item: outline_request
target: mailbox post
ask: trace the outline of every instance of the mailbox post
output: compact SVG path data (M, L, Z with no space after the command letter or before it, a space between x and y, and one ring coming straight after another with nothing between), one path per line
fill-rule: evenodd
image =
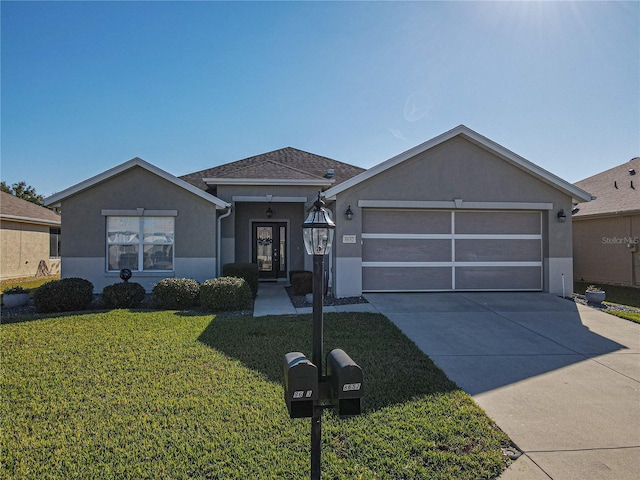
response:
M318 368L318 383L322 383L323 370L322 366L323 356L323 314L322 310L324 289L324 256L330 252L334 234L335 224L331 219L328 211L323 208L324 203L321 199L320 191L313 208L303 225L303 236L306 252L313 256L313 279L312 283L313 301L313 321L312 328L313 342L312 361ZM321 468L321 432L322 410L318 400L314 406L311 422L311 480L320 480Z
M321 432L322 410L327 407L335 407L339 416L359 415L361 411L361 400L363 389L363 377L361 368L341 349L333 349L327 357L327 376L323 375L323 315L322 311L324 290L324 257L331 249L335 225L324 206L319 193L312 210L303 225L304 242L307 253L313 256L313 288L312 361L308 360L302 352L290 352L285 355L284 364L284 392L287 408L291 418L311 418L311 480L320 480L321 472ZM329 399L333 400L333 405L323 405L323 401Z

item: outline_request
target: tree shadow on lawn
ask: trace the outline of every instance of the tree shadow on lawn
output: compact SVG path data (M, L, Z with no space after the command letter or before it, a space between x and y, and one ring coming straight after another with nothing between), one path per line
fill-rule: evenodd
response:
M364 375L364 386L363 411L369 411L395 404L403 403L413 398L431 394L440 394L458 390L457 386L391 322L380 314L360 313L329 313L324 315L324 355L336 348L342 348L362 367ZM262 374L267 380L283 384L283 365L285 352L299 351L311 358L312 348L312 315L287 315L267 317L215 317L199 337L200 342L242 362L245 366Z

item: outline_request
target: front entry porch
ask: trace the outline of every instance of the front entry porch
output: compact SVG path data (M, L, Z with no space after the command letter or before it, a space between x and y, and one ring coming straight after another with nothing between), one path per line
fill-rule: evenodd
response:
M259 276L260 279L271 279L286 278L288 270L288 249L287 232L288 230L286 222L252 222L252 262L258 264Z

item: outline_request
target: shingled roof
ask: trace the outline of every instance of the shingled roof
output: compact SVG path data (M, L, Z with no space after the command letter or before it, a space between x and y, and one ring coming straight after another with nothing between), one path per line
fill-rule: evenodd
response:
M636 212L640 212L640 156L625 163L575 183L576 186L591 193L596 198L590 202L580 203L574 209L573 217L577 218L596 215L609 215Z
M10 220L31 223L50 225L60 225L61 220L59 215L51 210L27 201L5 192L0 191L0 218L4 220Z
M276 150L189 174L179 177L183 180L203 190L208 191L209 187L203 180L204 178L213 179L251 179L304 180L317 181L323 179L327 180L327 184L336 185L366 170L365 169L290 147ZM326 176L329 169L333 169L334 173L331 179Z

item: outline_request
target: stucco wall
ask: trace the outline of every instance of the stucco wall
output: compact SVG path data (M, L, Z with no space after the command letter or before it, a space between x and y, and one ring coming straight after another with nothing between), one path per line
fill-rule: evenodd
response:
M39 262L44 259L49 269L56 270L59 260L49 258L50 252L50 227L45 225L36 225L27 223L1 220L0 225L0 277L4 279L33 276L37 273Z
M543 211L543 259L555 267L545 269L544 290L561 293L561 275L565 274L565 283L571 285L572 270L570 264L572 253L572 234L570 213L572 205L571 197L484 149L465 139L456 137L397 165L339 194L334 205L338 217L334 255L336 259L348 259L347 263L355 265L362 256L362 209L358 207L358 200L452 201L459 198L466 202L513 202L552 203L552 211ZM354 282L353 275L349 274L342 278L340 273L336 280L338 293L342 290L351 292ZM353 244L342 243L342 235L357 235L357 241ZM557 213L562 208L568 216L565 223L558 223ZM344 212L349 205L354 213L352 221L344 220ZM551 271L554 278L548 278Z
M633 248L629 248L629 244L640 240L640 214L626 216L622 215L613 217L577 218L573 221L574 234L573 238L574 254L574 278L578 281L597 283L636 286L640 285L640 244Z
M216 212L215 205L139 167L136 167L62 201L62 228L64 232L64 247L61 273L63 277L78 276L93 281L96 291L119 280L117 274L106 272L105 254L106 250L106 219L102 214L102 210L128 210L140 208L147 210L177 210L175 221L175 251L174 265L175 275L203 280L216 276ZM134 279L149 288L156 282L168 275L160 273L134 273Z
M257 197L261 200L257 202L235 202L233 206L233 214L229 217L222 220L222 239L223 251L221 255L223 263L234 261L242 262L251 261L252 250L251 225L254 221L288 222L288 244L289 248L288 271L309 268L306 262L301 226L305 219L305 204L317 196L318 187L287 185L272 186L260 185L222 185L217 187L217 196L224 201L232 202L234 196ZM270 204L266 201L268 195L272 197L281 197L305 199L305 203L299 202L294 203L284 202L271 202L271 207L274 213L271 219L266 218L266 210ZM232 248L233 255L228 255Z

